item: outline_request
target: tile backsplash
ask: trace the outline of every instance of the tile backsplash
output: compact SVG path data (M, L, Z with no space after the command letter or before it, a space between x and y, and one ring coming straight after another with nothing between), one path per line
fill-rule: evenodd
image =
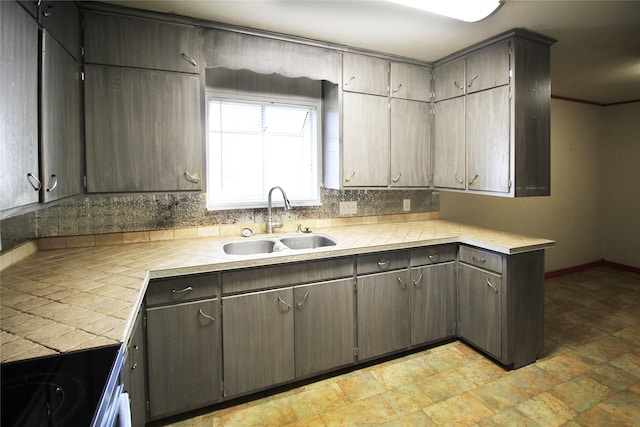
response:
M266 208L211 211L206 210L205 193L169 193L164 194L106 195L88 195L69 199L55 205L45 207L39 210L0 221L1 248L4 252L34 238L90 235L111 233L195 227L240 223L258 223L266 220ZM439 192L429 190L335 190L323 188L321 192L321 206L307 207L295 207L290 211L277 210L284 220L336 218L345 216L340 214L340 202L357 201L358 212L347 217L390 215L407 213L403 208L403 200L410 199L411 212L417 213L439 211Z

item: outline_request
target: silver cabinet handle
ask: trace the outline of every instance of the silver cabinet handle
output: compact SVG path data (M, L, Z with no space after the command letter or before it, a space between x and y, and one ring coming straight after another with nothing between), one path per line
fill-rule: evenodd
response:
M405 288L407 287L405 282L404 282L400 276L397 276L397 280L400 285L403 289L407 289Z
M459 83L456 81L453 82L453 83L455 87L456 87L461 90L464 90L464 86Z
M397 93L400 89L402 86L402 84L399 84L397 88L392 90L393 93Z
M417 280L413 281L414 286L417 287L422 287L422 283L423 275L421 272Z
M454 178L459 184L463 184L464 182L464 180L459 178L457 173L454 174Z
M401 176L401 173L398 173L396 177L392 179L393 184L394 183L398 182Z
M215 321L215 318L205 313L204 313L202 309L199 309L199 314L205 318L212 321Z
M477 80L478 76L479 75L474 75L469 82L468 86L470 89L472 85L476 78Z
M377 262L378 267L381 269L386 269L390 267L390 263L392 263L388 260L381 260Z
M172 293L174 294L185 293L193 291L193 288L190 286L187 287L181 290L172 289Z
M472 260L476 262L485 263L486 261L486 259L482 257L480 257L472 256Z
M42 15L45 17L48 17L52 15L53 14L53 10L52 6L48 6L45 10L42 11Z
M486 282L487 285L493 289L495 293L498 293L498 289L493 285L491 283L489 279L487 279Z
M470 182L469 180L469 184L470 186L475 184L479 176L477 173Z
M28 181L34 189L34 190L39 191L42 187L40 180L30 173L28 173L27 176Z
M306 301L309 295L309 292L307 291L304 296L301 302L296 303L297 307L301 307Z
M182 58L191 64L195 67L197 66L197 62L186 54L185 53L181 53Z
M351 179L355 176L356 172L355 171L353 172L346 178L345 177L345 182L350 182Z
M54 190L57 186L58 182L57 177L55 174L50 175L49 184L46 190L48 192L50 192Z
M278 301L287 307L287 309L290 309L291 307L291 305L285 301L279 296L277 298Z
M200 178L196 175L193 175L188 172L190 171L185 171L184 174L187 180L193 183L198 183L200 182Z
M356 79L356 76L352 76L348 81L344 82L344 86L347 86Z

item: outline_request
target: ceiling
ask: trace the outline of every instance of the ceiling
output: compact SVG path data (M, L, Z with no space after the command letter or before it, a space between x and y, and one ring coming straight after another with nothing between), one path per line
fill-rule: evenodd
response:
M557 39L551 50L552 95L568 98L604 105L640 100L640 1L548 0L538 1L506 0L500 9L488 18L477 23L467 23L423 12L385 1L347 0L112 0L107 2L130 7L180 15L340 44L430 62L437 60L468 46L513 28L524 28Z

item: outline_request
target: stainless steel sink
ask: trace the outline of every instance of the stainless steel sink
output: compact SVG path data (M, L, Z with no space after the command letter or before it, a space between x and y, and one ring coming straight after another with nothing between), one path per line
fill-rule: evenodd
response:
M335 246L338 242L327 236L311 234L307 235L302 235L270 239L239 241L225 243L222 247L225 254L232 255L249 255L262 254L285 251L286 250L297 250L314 249L329 246Z
M273 248L276 242L273 240L251 240L247 241L241 241L225 243L223 246L223 250L226 254L235 255L248 255L265 253L269 253L273 251Z
M329 237L321 235L304 235L300 236L285 237L280 239L280 242L289 248L298 250L303 249L313 249L321 247L334 246L338 243L335 240Z

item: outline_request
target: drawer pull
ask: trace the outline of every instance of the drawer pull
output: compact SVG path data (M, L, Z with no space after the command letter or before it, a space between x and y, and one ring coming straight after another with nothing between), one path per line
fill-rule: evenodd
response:
M417 280L413 281L413 283L416 288L421 287L422 287L422 283L423 275L421 272Z
M309 292L307 291L304 296L301 302L296 303L297 307L301 307L306 301L309 295Z
M377 264L379 268L388 268L390 265L390 261L388 260L380 260L382 261L378 261Z
M486 261L486 259L482 257L480 257L472 256L472 260L475 262L485 263Z
M190 286L187 287L181 290L172 289L172 293L175 294L185 293L193 291L193 288Z
M397 276L397 280L400 285L403 289L407 289L405 288L407 287L405 282L404 282L400 276Z
M181 53L182 58L186 61L190 63L191 65L195 67L197 66L197 62L186 54L185 53Z
M287 307L287 311L289 309L291 309L291 305L285 301L279 296L277 298L278 301Z
M202 309L199 309L199 314L205 318L212 321L215 321L214 317L211 316L205 313L204 313Z
M486 284L493 289L495 293L498 293L498 289L493 285L491 283L489 279L487 279Z

